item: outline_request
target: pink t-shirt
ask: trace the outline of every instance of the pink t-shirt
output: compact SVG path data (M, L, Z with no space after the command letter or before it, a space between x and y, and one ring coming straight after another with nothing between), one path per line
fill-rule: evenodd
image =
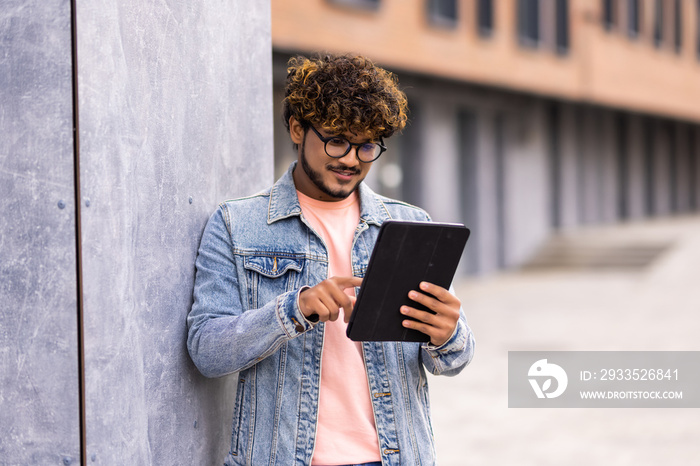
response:
M336 322L326 322L321 367L321 377L316 444L311 465L335 465L381 461L378 440L361 344L348 339L342 311ZM357 192L340 202L324 202L313 199L297 191L303 215L327 245L329 256L329 276L352 276L351 253L353 238L359 222L360 210ZM354 288L344 290L348 294L354 297Z

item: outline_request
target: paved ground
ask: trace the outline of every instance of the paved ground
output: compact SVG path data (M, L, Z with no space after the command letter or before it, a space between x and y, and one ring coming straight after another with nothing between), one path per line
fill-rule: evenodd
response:
M476 355L471 365L456 378L430 377L431 395L438 458L442 466L521 465L700 465L700 409L508 409L507 404L507 352L519 350L679 350L700 350L700 216L602 229L599 234L627 238L653 238L674 240L674 246L649 267L637 272L563 271L513 272L487 278L467 280L458 285L457 289L476 337Z

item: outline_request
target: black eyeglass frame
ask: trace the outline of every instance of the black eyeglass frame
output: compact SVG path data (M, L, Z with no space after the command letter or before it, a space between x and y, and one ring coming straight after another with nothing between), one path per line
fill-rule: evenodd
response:
M379 153L371 160L362 160L359 155L359 150L363 145L368 144L368 142L360 143L353 143L342 136L333 136L325 137L312 125L308 125L324 144L324 150L329 157L339 159L344 157L352 150L353 146L357 147L355 154L356 158L363 163L370 163L376 161L387 149L383 142L383 140L380 136L380 142L375 142L370 144L376 144L380 149ZM328 153L327 144L334 139L341 139L346 141L348 145L347 149L342 155L332 155Z

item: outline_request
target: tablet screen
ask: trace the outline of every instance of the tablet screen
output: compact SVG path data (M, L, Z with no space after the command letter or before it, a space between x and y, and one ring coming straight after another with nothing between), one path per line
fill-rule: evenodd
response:
M421 332L403 327L402 321L408 318L398 311L402 305L428 310L408 298L409 290L418 290L421 281L426 281L448 289L451 284L470 232L464 225L433 222L411 222L390 220L382 225L347 329L347 336L354 341L412 341L427 342L430 338Z

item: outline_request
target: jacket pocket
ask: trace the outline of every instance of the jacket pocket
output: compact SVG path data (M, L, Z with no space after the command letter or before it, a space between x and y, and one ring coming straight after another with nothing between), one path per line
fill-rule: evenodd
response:
M244 258L244 267L246 271L249 305L252 310L264 305L285 292L294 290L299 287L299 278L303 269L304 261L302 257L270 253L263 255L249 255Z
M243 404L245 389L245 378L240 376L239 377L239 381L237 387L233 418L233 425L231 447L231 455L238 456L240 447L239 448L240 430L242 425L243 411Z

